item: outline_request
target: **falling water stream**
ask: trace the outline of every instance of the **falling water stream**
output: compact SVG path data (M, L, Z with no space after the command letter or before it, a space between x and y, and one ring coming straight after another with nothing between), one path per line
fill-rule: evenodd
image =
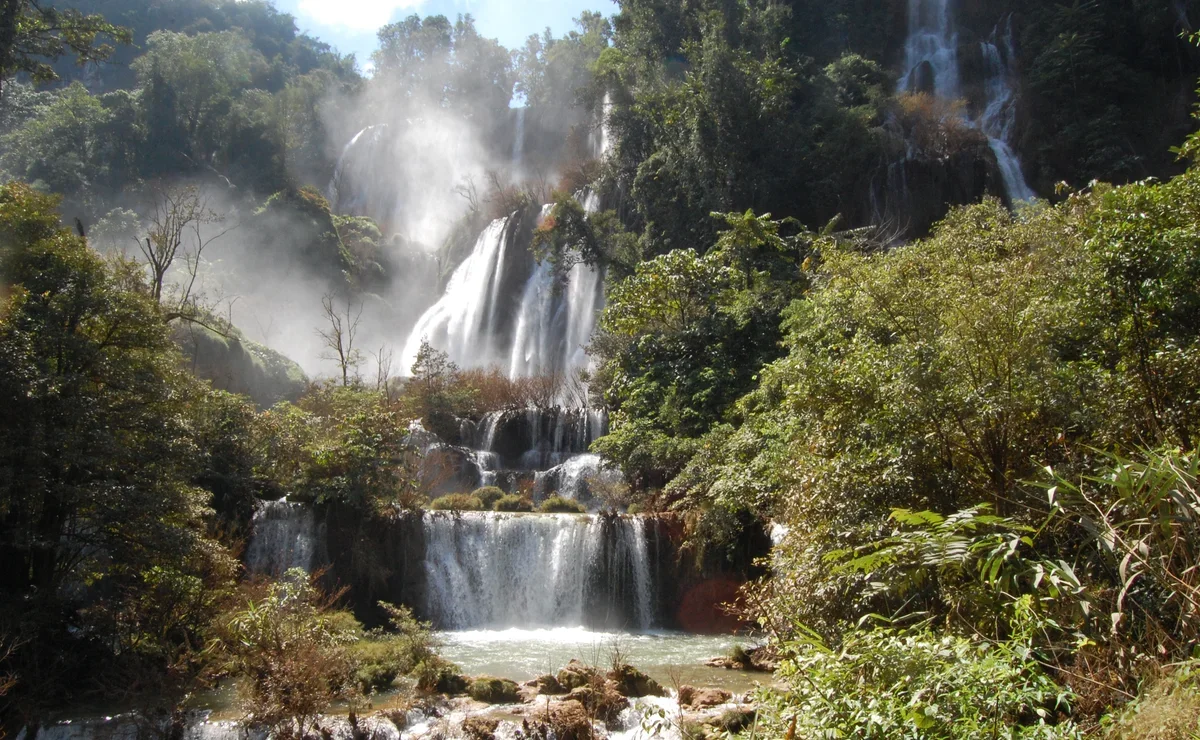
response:
M1002 29L998 26L989 39L980 44L986 70L985 88L986 98L982 113L971 122L986 136L990 147L996 157L1007 195L1013 203L1037 197L1025 179L1019 158L1010 141L1015 128L1016 110L1015 72L1014 68L1015 48L1010 17ZM958 40L952 8L953 0L909 0L909 34L905 47L907 72L900 81L900 90L913 92L929 89L940 98L953 100L962 96L958 55Z

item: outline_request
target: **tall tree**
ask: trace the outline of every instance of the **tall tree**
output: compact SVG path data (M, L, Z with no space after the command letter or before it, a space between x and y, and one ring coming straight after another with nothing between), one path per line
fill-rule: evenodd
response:
M129 31L109 23L100 15L86 15L77 10L44 6L35 0L1 0L0 5L0 85L10 76L22 72L30 74L35 81L50 81L57 78L51 63L67 54L75 54L80 63L106 60L115 50L109 44L100 42L100 38L106 36L119 43L130 43L131 37Z

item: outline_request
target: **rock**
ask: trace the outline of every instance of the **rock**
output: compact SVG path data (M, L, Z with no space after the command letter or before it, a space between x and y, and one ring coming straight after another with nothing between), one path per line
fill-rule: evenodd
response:
M517 684L511 680L486 676L481 676L474 679L466 691L471 698L484 703L493 704L515 703L520 701Z
M496 730L499 725L499 720L494 718L476 715L469 717L463 721L462 728L464 736L470 740L494 740Z
M685 685L680 687L678 699L681 706L693 709L697 709L716 706L729 702L732 697L731 693L723 689L710 687L700 688Z
M731 734L736 734L750 727L755 721L757 714L756 709L749 707L737 707L728 709L716 720L715 725L718 729Z
M568 691L559 681L554 675L546 674L528 682L531 686L536 688L539 695L559 695L566 694Z
M637 698L648 696L664 696L666 692L658 682L639 670L627 664L622 664L607 674L608 679L615 683L618 691L626 697Z
M577 700L568 700L554 703L550 708L544 725L550 729L557 740L591 740L594 734L592 725L585 706Z
M598 686L585 686L572 689L567 696L567 700L574 700L579 702L594 716L607 723L615 721L622 710L629 706L628 700L618 692L615 684L610 681L604 681Z
M588 666L577 660L573 659L557 673L557 680L561 687L567 692L580 687L603 684L604 678L597 668Z

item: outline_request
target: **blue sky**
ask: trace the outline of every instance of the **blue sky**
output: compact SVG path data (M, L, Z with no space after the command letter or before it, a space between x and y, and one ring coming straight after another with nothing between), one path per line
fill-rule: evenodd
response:
M496 38L509 49L521 46L530 34L541 33L548 25L557 36L574 27L572 21L584 10L599 11L611 16L618 10L614 0L462 0L275 0L279 9L294 15L300 29L334 46L344 53L356 53L361 67L365 66L376 45L375 32L382 25L414 13L424 16L442 14L453 20L460 13L474 15L478 29L485 37Z

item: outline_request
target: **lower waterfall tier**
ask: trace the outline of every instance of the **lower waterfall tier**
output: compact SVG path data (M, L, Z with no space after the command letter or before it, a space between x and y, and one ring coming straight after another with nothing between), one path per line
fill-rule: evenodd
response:
M654 625L652 569L644 521L638 518L568 515L510 515L491 513L464 513L457 515L425 514L426 611L437 625L450 629L600 625L630 630L646 630Z
M351 585L351 599L361 608L369 608L380 600L406 604L441 630L571 627L641 632L663 626L661 603L664 567L674 560L663 555L674 551L659 519L597 514L516 514L485 512L453 512L401 513L391 518L367 520L346 512L327 512L322 518L310 505L266 501L255 516L253 532L246 551L246 567L250 573L275 576L295 566L312 571L328 567L331 584Z

